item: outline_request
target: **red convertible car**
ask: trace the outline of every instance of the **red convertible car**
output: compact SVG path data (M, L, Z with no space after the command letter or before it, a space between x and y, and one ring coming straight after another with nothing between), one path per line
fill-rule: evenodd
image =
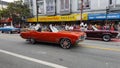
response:
M37 42L44 42L55 43L60 44L61 47L65 49L71 48L70 47L75 45L77 43L81 41L85 40L86 36L86 33L82 32L74 32L64 31L60 31L60 29L54 26L50 25L50 26L42 28L42 31L30 30L25 32L21 32L20 35L21 37L27 40L33 44Z
M112 38L116 38L119 32L118 31L104 30L98 30L96 27L92 26L92 29L83 31L86 33L88 39L91 38L98 38L102 39L102 40L107 42L111 40ZM81 32L81 30L77 29L72 30L74 31Z

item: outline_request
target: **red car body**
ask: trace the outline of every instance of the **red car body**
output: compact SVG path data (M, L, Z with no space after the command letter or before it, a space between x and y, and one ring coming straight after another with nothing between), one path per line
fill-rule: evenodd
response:
M20 36L25 39L30 40L33 44L35 41L39 42L43 42L56 43L61 45L61 47L66 48L66 49L72 47L70 46L74 45L80 41L83 41L85 39L86 33L82 32L75 32L63 31L55 32L43 31L39 32L35 30L29 30L31 31L22 32L21 31Z

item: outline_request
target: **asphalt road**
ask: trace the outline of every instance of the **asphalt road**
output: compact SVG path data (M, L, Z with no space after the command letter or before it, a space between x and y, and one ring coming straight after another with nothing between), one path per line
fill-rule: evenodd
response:
M97 40L85 40L84 42L80 43L79 44L79 45L70 49L63 49L59 47L59 46L55 44L43 43L38 43L34 45L31 44L25 41L24 39L20 38L18 34L0 34L0 68L119 68L120 66L120 42L105 42Z

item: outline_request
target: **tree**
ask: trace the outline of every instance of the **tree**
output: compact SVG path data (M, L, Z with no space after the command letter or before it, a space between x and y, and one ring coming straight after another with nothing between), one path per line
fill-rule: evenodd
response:
M13 3L9 3L7 8L2 10L0 10L0 17L2 18L3 17L7 17L5 18L11 17L13 20L13 22L17 22L15 23L22 21L24 19L25 19L30 16L30 11L27 5L23 4L22 1L16 1Z
M16 21L18 19L18 20L22 20L30 16L30 12L28 6L22 3L22 1L17 1L13 3L10 3L8 6L9 13L10 13L13 19L13 16ZM16 19L16 18L17 18L17 19Z
M4 9L0 10L0 18L4 18L2 17L7 18L9 17L8 9L7 11L7 9Z

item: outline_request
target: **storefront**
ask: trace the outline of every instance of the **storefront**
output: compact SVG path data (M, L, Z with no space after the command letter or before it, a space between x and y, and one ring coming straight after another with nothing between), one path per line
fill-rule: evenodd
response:
M103 24L111 22L115 22L115 24L119 24L118 23L120 20L120 13L112 13L108 14L102 13L98 13L100 14L88 14L88 21L92 22L90 21L95 22L99 22Z
M106 14L102 13L100 14L88 14L88 20L120 20L120 13L116 13Z
M73 21L79 21L80 19L80 15L78 14L72 14L70 15L55 16L39 16L38 18L38 22L60 22ZM28 21L26 22L37 22L37 18L30 18L26 20ZM88 19L88 15L87 14L83 14L82 18L83 16L83 20L87 20Z
M120 13L111 13L107 14L103 13L98 13L100 14L88 14L88 18L89 24L95 25L104 26L106 24L107 24L111 27L112 24L114 24L114 27L116 31L117 29L117 25L119 24L120 20Z
M12 19L10 18L6 18L1 20L0 21L0 26L3 26L4 24L11 25L11 23Z

